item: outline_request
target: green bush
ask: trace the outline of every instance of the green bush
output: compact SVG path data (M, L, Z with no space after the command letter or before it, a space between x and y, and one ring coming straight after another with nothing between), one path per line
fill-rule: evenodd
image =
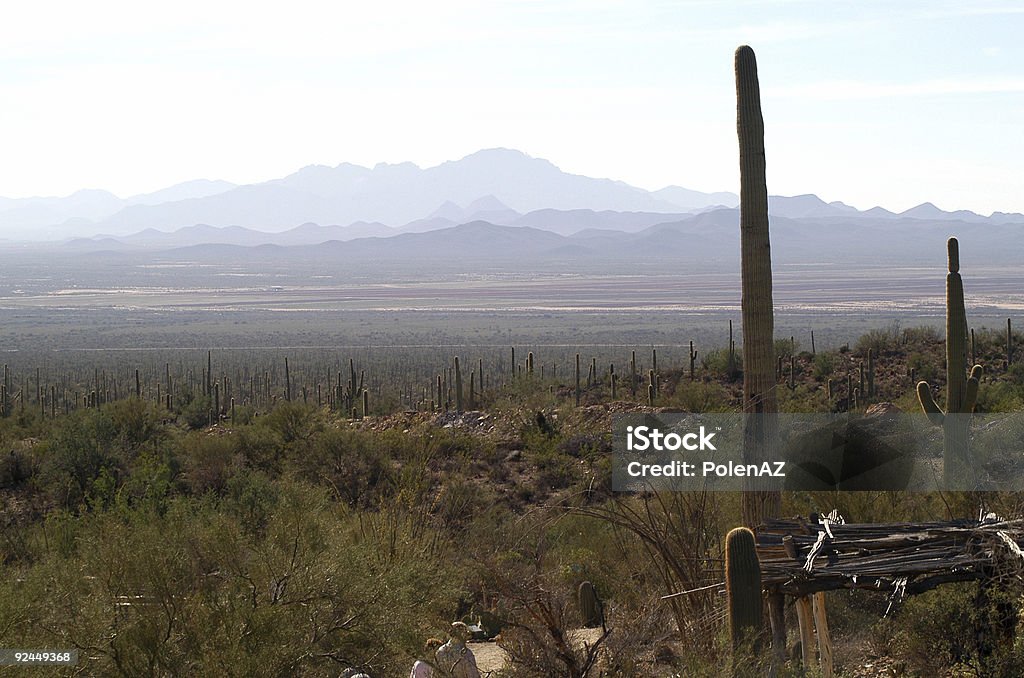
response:
M367 508L378 504L380 499L392 491L395 478L387 451L380 445L380 441L369 435L348 429L328 429L317 435L306 449L290 458L289 463L291 469L300 477L309 482L320 484L328 488L342 501L348 505Z
M866 356L870 348L876 357L892 352L898 348L900 333L898 321L885 328L875 328L858 338L854 348L862 356Z
M940 342L942 337L937 327L930 325L923 325L921 326L911 327L904 329L901 336L904 344L916 347L922 347Z
M704 355L701 359L701 364L703 369L717 376L726 375L728 370L729 356L729 349L714 349L704 353ZM742 372L742 352L737 348L734 358L735 365L734 366L737 372Z
M821 352L814 355L813 368L813 375L819 381L826 379L834 373L835 365L835 356L831 353Z
M919 352L914 352L909 355L907 359L908 368L913 369L917 381L925 380L933 384L938 373L936 359L932 357Z
M97 478L103 473L115 481L122 476L125 465L124 455L117 442L119 431L106 412L91 409L78 411L56 421L50 440L36 451L41 463L39 483L59 505L71 509L77 508L89 495Z

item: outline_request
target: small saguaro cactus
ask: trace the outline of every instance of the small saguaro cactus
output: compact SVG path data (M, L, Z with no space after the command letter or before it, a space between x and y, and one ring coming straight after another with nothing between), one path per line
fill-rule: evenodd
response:
M728 359L727 360L727 377L732 380L736 373L735 346L733 324L732 320L730 318L729 323Z
M958 240L950 237L947 244L948 254L948 272L946 282L946 356L947 380L946 409L942 410L934 400L928 382L922 381L917 384L917 395L923 410L934 424L943 427L944 439L944 462L943 479L947 488L967 482L970 489L977 486L976 466L971 460L968 441L969 416L974 411L982 369L981 365L974 365L967 376L967 327L962 280L959 270Z
M288 359L286 356L284 359L285 377L285 396L287 402L291 402L292 398L291 387L290 372Z
M695 377L695 364L698 354L694 348L694 344L692 340L689 343L689 377L692 382Z
M630 384L631 394L634 398L636 395L637 381L638 383L637 372L636 353L634 349L631 353L630 368L631 377L630 378Z
M575 361L575 403L578 408L580 405L581 396L580 373L580 354L576 352Z
M734 661L741 655L756 654L761 650L763 627L761 570L757 554L754 534L749 528L739 527L730 531L726 538L725 576L730 635L735 654Z
M601 626L603 621L603 614L602 605L595 588L590 581L582 581L577 590L578 603L580 608L583 626L585 628L593 628Z
M868 398L875 398L875 381L874 358L874 354L873 349L869 348L867 354L867 358L868 362L867 367L867 394Z
M1012 353L1013 349L1012 336L1012 328L1011 319L1007 317L1006 342L1006 364L1008 369L1012 361Z
M463 386L459 357L455 355L454 360L455 386L456 406L456 411L461 413L463 410Z

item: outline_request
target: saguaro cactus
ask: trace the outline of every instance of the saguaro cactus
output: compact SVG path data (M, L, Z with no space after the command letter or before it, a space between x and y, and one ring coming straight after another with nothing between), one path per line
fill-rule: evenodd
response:
M761 111L756 58L750 46L741 46L735 52L735 72L737 99L737 124L741 177L740 206L741 254L741 296L743 351L743 400L746 417L744 455L744 463L755 464L767 462L774 447L776 428L771 414L778 412L774 376L774 327L771 266L763 118ZM781 508L780 492L757 487L756 479L748 479L743 498L743 517L746 524L753 527L761 523L765 517L777 515Z
M1006 339L1006 358L1007 370L1012 362L1013 343L1011 318L1007 318Z
M761 571L756 551L754 534L749 528L739 527L729 531L726 540L725 576L730 634L735 655L736 668L749 668L750 661L740 662L740 655L749 660L749 653L757 653L761 650L763 624Z
M947 243L948 259L948 272L946 280L946 354L947 384L946 407L945 412L934 402L928 382L922 381L917 384L917 394L922 408L932 422L943 427L944 437L944 483L947 488L968 483L968 490L977 487L976 466L971 459L968 441L969 415L974 412L982 366L974 365L967 376L967 327L962 280L959 270L958 239L950 237Z
M580 355L578 352L575 357L575 403L578 408L580 405L581 396L580 375Z
M455 381L456 395L456 411L460 413L463 411L463 388L459 357L455 355L454 360Z
M590 581L582 581L577 590L578 602L584 628L592 628L602 626L602 605L595 588Z
M868 398L874 398L876 394L875 391L875 381L874 358L873 349L869 348L867 354L868 365L867 366L867 394Z

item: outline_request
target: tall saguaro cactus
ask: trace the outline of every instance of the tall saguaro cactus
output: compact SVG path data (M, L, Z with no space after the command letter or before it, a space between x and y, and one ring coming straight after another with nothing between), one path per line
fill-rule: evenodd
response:
M764 132L756 60L753 50L745 44L737 49L735 55L735 72L737 99L737 125L741 176L740 209L742 291L741 296L743 351L744 412L747 416L745 428L744 463L761 463L769 460L776 436L775 423L770 415L777 412L774 373L774 327ZM743 498L743 516L745 524L754 528L767 517L777 515L781 508L780 492L756 487L757 479L749 479Z
M968 329L966 319L962 278L959 272L959 252L957 239L950 237L947 243L948 269L946 281L946 354L947 384L946 407L945 412L934 402L928 382L922 381L917 384L917 394L922 408L932 422L943 427L944 439L944 465L943 478L946 488L968 482L968 489L974 489L977 485L976 467L971 459L968 442L969 416L974 411L982 369L981 365L974 365L967 376L967 341Z

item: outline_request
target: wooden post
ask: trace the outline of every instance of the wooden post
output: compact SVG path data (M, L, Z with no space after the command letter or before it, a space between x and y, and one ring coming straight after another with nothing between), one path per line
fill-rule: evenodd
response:
M807 670L814 665L815 657L812 602L810 596L803 596L795 600L798 621L801 645L803 668Z
M812 600L813 613L821 670L823 678L833 678L834 671L831 641L827 621L824 592L813 593Z
M786 633L784 609L784 595L776 590L768 595L769 616L772 638L772 676L780 676L786 660Z

